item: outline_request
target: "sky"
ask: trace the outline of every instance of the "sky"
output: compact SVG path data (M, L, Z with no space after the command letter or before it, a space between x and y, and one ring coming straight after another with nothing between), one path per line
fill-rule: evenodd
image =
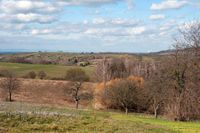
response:
M185 25L194 21L199 21L200 13L200 0L0 0L0 51L46 51L85 52L131 52L135 53L146 52L154 52L164 50L171 49L175 39L178 34L178 30Z

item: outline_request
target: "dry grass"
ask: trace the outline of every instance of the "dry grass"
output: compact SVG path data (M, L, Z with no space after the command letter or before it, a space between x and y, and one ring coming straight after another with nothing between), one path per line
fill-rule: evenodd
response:
M46 104L59 106L63 106L74 107L74 102L72 98L68 96L67 95L66 89L70 87L68 81L60 81L48 80L44 80L34 79L36 80L28 79L20 79L22 82L21 87L13 93L13 99L14 101L25 102L42 104ZM88 93L93 94L94 83L89 83L84 83L80 93ZM80 107L88 107L91 105L91 101L86 99L81 99L80 102ZM0 98L1 100L5 100L6 98L5 92L4 94L1 87L0 89Z

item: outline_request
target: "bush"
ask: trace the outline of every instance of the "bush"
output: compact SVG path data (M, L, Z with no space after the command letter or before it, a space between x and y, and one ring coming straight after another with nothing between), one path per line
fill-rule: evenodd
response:
M43 79L48 75L43 71L39 71L38 73L38 77L41 79Z
M9 71L7 70L0 70L0 77L7 77L9 75Z
M90 65L90 63L88 62L79 62L78 65L82 67L84 67Z
M36 73L33 71L32 71L28 73L27 76L28 78L35 79L36 77Z
M80 68L72 68L70 69L66 72L66 74L65 79L70 81L74 81L83 82L89 81L89 77L90 76L86 75L85 71Z

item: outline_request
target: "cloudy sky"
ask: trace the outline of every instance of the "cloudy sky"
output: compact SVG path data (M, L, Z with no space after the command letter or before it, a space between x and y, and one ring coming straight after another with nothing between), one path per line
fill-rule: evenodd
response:
M80 52L100 52L104 51L117 52L149 52L170 49L173 42L173 38L177 35L177 30L185 23L189 23L195 20L199 20L200 14L200 0L0 0L0 50L17 50L36 51L40 50L45 51L57 51Z

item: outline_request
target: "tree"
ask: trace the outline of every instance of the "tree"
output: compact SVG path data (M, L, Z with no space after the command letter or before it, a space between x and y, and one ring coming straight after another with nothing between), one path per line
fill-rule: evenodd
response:
M109 75L109 79L122 78L128 77L126 67L123 59L113 58L110 63L108 67L106 68L108 68L108 72L107 72Z
M171 64L169 68L171 69L171 87L170 87L173 94L174 94L174 98L169 102L169 109L167 110L174 110L174 115L176 120L183 120L183 121L197 118L200 114L200 97L199 99L200 93L199 83L200 81L200 22L196 22L189 24L185 25L185 27L181 29L180 30L180 38L176 39L175 47L176 49L171 59Z
M70 94L74 99L76 103L76 109L78 109L79 102L80 100L80 96L79 92L81 88L83 82L89 81L89 78L83 70L79 68L72 68L68 70L66 74L65 79L71 81L72 83L72 87L68 90L68 94Z
M8 72L5 78L1 80L0 87L1 85L1 89L2 87L6 93L8 93L10 103L12 101L12 97L13 91L14 91L20 87L20 83L21 83L14 75L12 72L8 71Z
M167 116L175 120L186 121L184 120L198 119L200 115L200 87L199 89L200 83L200 46L200 24L199 22L193 23L189 25L188 24L180 30L180 37L175 40L176 41L174 45L175 50L163 61L161 63L162 68L163 66L163 70L162 75L166 76L161 78L161 80L157 83L155 83L155 90L160 90L158 89L164 90L166 99L164 103L165 107L164 111ZM160 75L158 75L157 79L160 79Z
M113 79L118 78L124 78L129 76L127 72L126 65L125 67L124 59L120 58L111 58L111 59L107 57L103 57L105 58L100 62L97 65L96 71L95 73L95 77L97 80L98 81L103 82L101 81L106 82Z
M43 71L39 71L38 73L38 77L41 79L43 79L47 76L45 72Z
M167 82L167 78L165 72L166 70L161 67L163 66L161 66L152 74L151 75L148 80L147 79L146 85L145 87L147 91L146 90L146 94L147 94L150 106L150 110L152 107L154 114L155 118L157 118L159 113L161 112L159 111L163 108L165 100L166 100L166 98L168 91L167 93L167 88L166 84Z
M34 71L30 71L27 76L29 77L27 78L35 79L36 77L36 73Z
M107 105L111 107L125 110L125 113L128 114L128 111L131 109L137 108L138 99L137 94L138 96L138 87L137 83L134 82L130 80L126 79L115 79L111 85L107 85L105 90L104 91L103 95L104 99L105 100Z

